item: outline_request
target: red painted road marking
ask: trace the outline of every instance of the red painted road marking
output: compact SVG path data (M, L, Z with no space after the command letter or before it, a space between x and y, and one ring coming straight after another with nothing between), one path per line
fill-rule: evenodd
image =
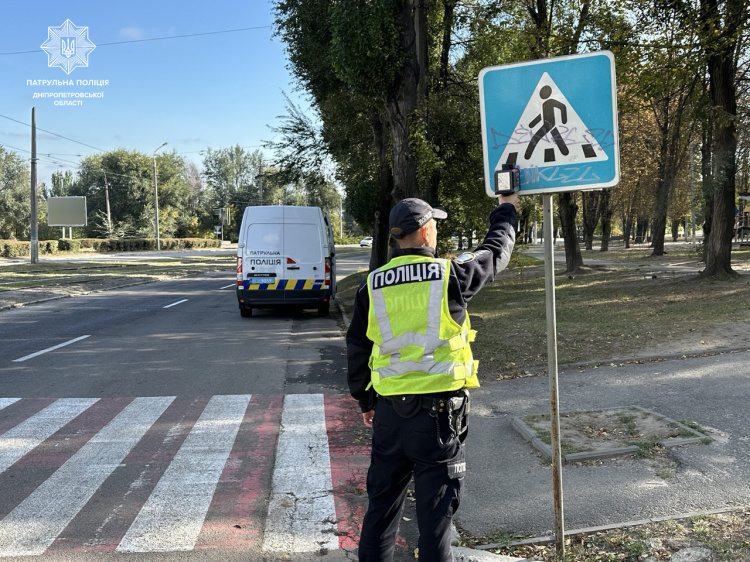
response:
M195 547L201 549L213 548L246 549L259 545L262 539L263 525L267 507L267 499L270 493L276 447L278 440L283 402L283 395L253 395L228 460L215 491L214 496Z
M208 402L208 398L177 398L170 405L123 460L121 464L105 481L86 505L52 544L48 552L71 551L107 552L115 549L142 508L159 480L169 465Z
M111 473L50 545L46 553L107 552L115 550L146 502L209 401L209 398L179 398L173 401ZM237 435L221 474L196 543L195 549L253 550L261 546L277 451L284 395L253 395L241 421ZM364 427L357 403L346 395L326 395L324 401L326 431L328 438L332 486L340 548L353 549L357 546L362 517L367 503L365 484L370 452L370 432ZM70 422L0 475L0 490L4 490L0 509L0 520L32 494L94 436L132 402L134 398L109 398L100 400ZM4 433L53 403L55 399L22 399L0 410L0 443ZM405 547L405 540L399 536L398 547Z
M370 447L370 431L364 426L357 402L345 395L325 395L326 423L328 433L332 480L339 534L339 546L343 549L353 549L357 547L363 514L367 504L366 487L366 476L369 465Z
M8 406L0 411L0 437L9 430L56 401L54 398L28 398L16 402Z
M7 515L40 485L46 480L122 410L126 406L131 402L133 398L121 399L99 400L86 410L20 459L0 476L0 489L3 495L3 500L0 504L0 520ZM40 401L33 400L37 405Z

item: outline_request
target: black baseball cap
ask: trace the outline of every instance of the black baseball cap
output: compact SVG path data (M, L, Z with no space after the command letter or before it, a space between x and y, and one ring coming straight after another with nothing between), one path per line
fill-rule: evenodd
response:
M439 207L434 208L424 201L417 198L405 198L400 201L392 208L389 218L389 232L395 239L400 239L414 232L420 228L431 219L443 219L447 218L447 214L445 210Z

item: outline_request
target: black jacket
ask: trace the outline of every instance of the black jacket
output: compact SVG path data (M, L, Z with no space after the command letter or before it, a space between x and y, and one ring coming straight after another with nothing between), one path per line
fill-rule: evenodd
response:
M507 266L515 243L515 232L517 228L517 214L513 204L504 204L495 208L490 215L490 228L482 243L475 251L462 254L450 262L450 275L448 289L449 311L454 320L460 325L465 321L467 303L485 284L491 282L496 274ZM352 319L347 332L348 373L347 378L351 395L358 401L363 413L374 409L377 397L373 389L366 390L371 378L369 363L373 342L366 337L369 308L369 297L366 278L360 285L357 291ZM414 255L434 257L434 249L427 247L392 249L391 259L402 255Z

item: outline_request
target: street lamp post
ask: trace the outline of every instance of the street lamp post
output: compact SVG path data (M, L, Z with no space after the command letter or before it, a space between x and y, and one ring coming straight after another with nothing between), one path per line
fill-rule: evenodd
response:
M156 149L154 151L152 155L153 164L154 186L155 222L154 220L155 228L155 233L156 249L160 251L159 223L159 214L158 195L157 176L157 172L155 158L156 152L168 143L166 141Z

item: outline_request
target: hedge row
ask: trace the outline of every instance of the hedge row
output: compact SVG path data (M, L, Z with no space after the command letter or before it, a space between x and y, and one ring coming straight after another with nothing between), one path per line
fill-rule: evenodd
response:
M99 239L81 238L75 239L47 240L38 242L39 255L54 254L59 251L76 252L82 250L91 250L102 253L111 252L146 251L156 249L155 239ZM187 238L165 238L160 240L161 250L173 250L211 248L221 248L221 241L217 239ZM0 256L7 258L30 256L30 241L0 240Z

